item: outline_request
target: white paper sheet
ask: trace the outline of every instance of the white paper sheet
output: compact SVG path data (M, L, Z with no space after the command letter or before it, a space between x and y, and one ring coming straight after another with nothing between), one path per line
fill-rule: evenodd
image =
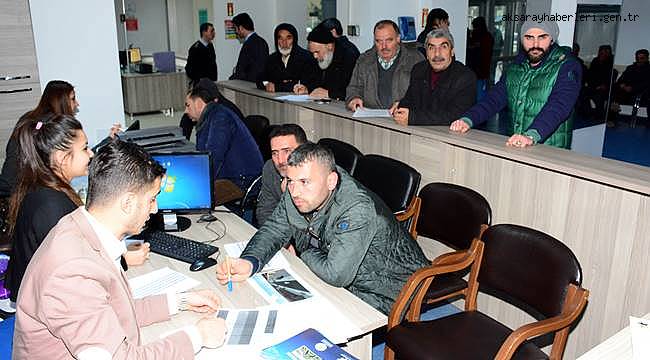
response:
M366 117L392 117L389 113L388 109L374 109L362 107L358 107L360 108L357 108L353 115L353 117L357 118Z
M153 295L161 294L169 292L184 292L198 286L200 282L165 266L164 268L130 279L129 282L133 295L133 299L138 299Z
M287 95L275 97L276 100L286 101L303 102L307 102L313 100L309 95L299 95L289 94L291 95Z
M271 271L269 270L288 268L290 265L280 250L265 266L262 271ZM241 241L241 242L225 244L224 248L228 256L233 257L239 257L245 248L248 242L246 241Z
M645 360L650 359L650 320L630 316L630 329L632 341L633 359L636 360Z

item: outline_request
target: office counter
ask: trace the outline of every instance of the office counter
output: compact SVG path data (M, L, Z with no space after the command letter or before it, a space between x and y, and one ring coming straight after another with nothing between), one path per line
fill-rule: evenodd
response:
M311 141L327 136L351 143L364 153L376 153L402 160L422 173L422 185L436 181L456 183L476 190L488 199L493 211L493 224L512 223L528 226L546 232L567 244L579 258L583 271L583 286L591 291L590 300L583 319L570 336L565 355L566 360L575 358L627 325L629 314L647 313L650 309L650 197L650 168L608 159L597 158L543 145L522 149L505 147L505 136L474 130L462 135L450 133L445 126L399 126L391 118L354 118L341 101L328 104L281 102L273 98L282 94L270 94L255 88L254 84L242 81L226 81L218 83L225 96L237 104L245 115L258 114L267 116L272 124L293 122L302 125ZM499 301L481 293L478 303L480 309L514 328L533 319ZM420 237L428 255L432 257L449 249Z
M184 71L181 72L140 74L138 73L122 73L121 76L124 107L125 111L131 115L139 113L158 111L165 109L183 109L187 87L188 80Z

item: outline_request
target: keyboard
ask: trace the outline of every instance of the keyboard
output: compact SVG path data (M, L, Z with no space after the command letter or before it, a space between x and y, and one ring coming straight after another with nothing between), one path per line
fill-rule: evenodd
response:
M152 231L142 235L143 239L150 243L150 250L155 253L192 264L196 259L207 257L218 251L217 247L170 234L163 231Z

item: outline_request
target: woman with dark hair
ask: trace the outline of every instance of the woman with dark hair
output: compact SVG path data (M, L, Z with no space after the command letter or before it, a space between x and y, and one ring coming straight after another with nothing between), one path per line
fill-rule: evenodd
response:
M419 34L416 41L418 50L422 52L426 58L426 51L425 46L427 35L433 30L439 28L443 28L448 29L450 24L449 19L449 15L444 9L440 8L434 8L428 13L423 31Z
M6 156L0 176L0 196L6 197L10 196L14 189L17 181L18 151L17 141L15 136L16 130L24 122L49 116L53 114L61 114L73 116L76 114L79 104L76 99L76 95L73 86L66 81L58 80L52 80L46 86L40 100L36 108L26 113L19 119L9 140L6 147Z
M21 281L30 259L50 230L61 218L83 204L80 198L70 185L71 178L87 175L89 161L93 154L87 145L87 139L78 120L68 115L52 115L48 118L40 117L38 120L30 117L22 117L12 136L17 143L18 153L18 169L21 175L10 200L8 223L13 246L6 279L6 286L11 291L10 299L15 302Z
M82 200L70 185L72 178L88 175L88 164L93 154L88 147L87 138L79 121L70 115L53 114L48 116L40 116L33 118L28 116L21 118L12 136L16 142L19 179L9 201L9 212L8 216L9 234L12 239L12 251L6 277L6 286L10 291L10 300L15 301L25 271L32 257L46 236L62 217L70 213L82 205ZM148 245L143 245L138 251L130 251L125 255L126 263L132 265L144 263L149 251Z

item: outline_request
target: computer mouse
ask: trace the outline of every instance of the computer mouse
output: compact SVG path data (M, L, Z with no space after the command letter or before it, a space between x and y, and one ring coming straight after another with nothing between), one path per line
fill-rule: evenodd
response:
M207 257L203 258L200 258L194 261L190 266L190 271L200 271L204 269L208 268L217 264L217 260L213 258Z

